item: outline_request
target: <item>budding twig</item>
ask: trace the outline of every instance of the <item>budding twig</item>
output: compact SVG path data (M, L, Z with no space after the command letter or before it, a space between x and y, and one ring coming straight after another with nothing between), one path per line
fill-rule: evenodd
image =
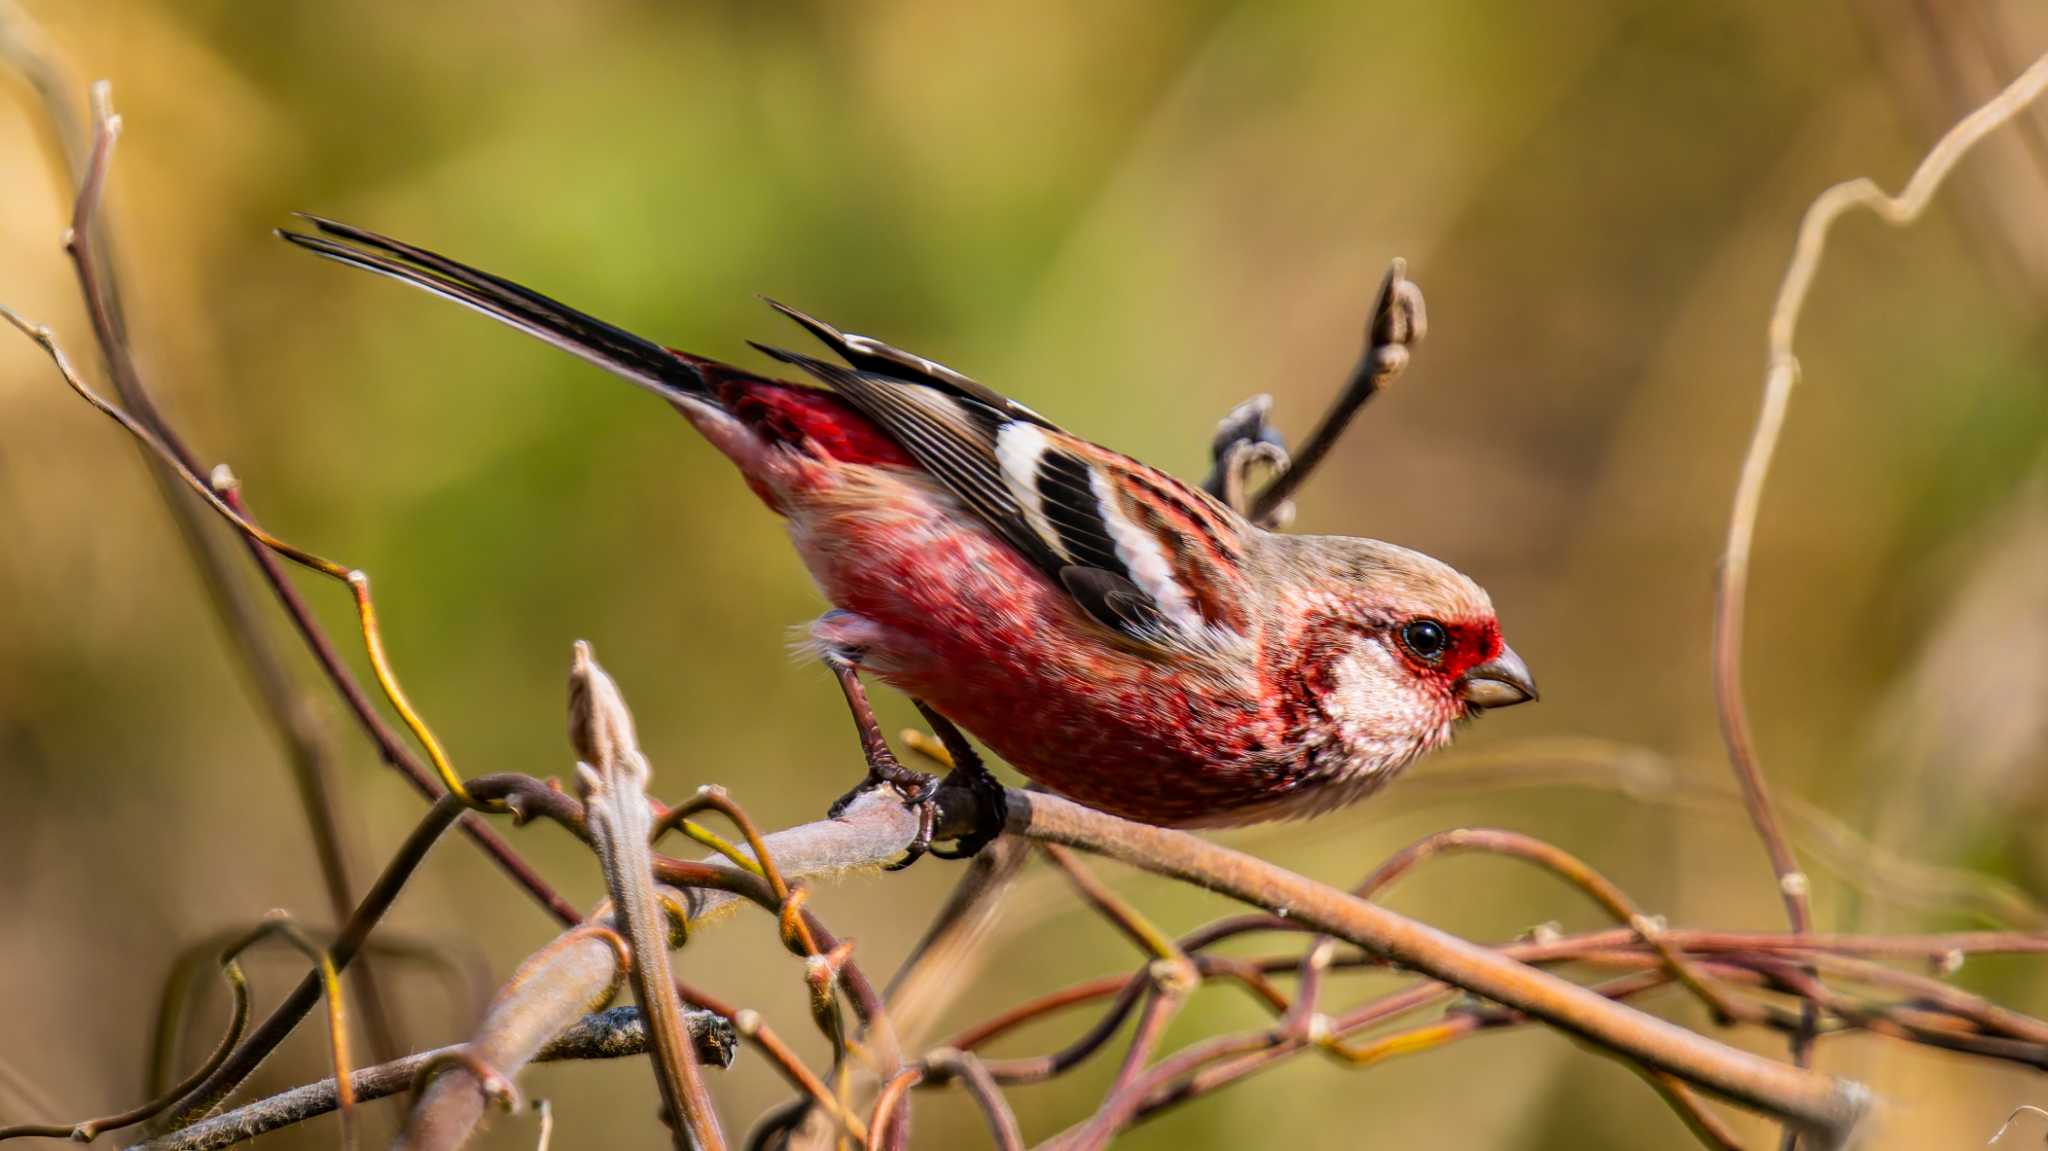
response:
M1291 459L1265 426L1268 405L1257 399L1239 407L1219 430L1216 446L1216 469L1207 485L1212 493L1240 508L1250 519L1267 527L1281 527L1290 516L1288 500L1331 450L1358 411L1404 370L1426 331L1426 314L1420 289L1406 278L1406 261L1396 257L1382 281L1367 323L1365 348L1346 385L1301 449ZM1262 462L1275 470L1273 478L1254 496L1243 492L1249 468Z
M588 644L578 641L571 675L570 734L579 757L578 778L583 791L587 823L603 870L618 929L631 943L629 976L653 1037L652 1050L663 1100L679 1147L705 1151L724 1151L724 1137L683 1024L668 952L667 914L656 891L650 846L655 821L645 791L652 772L638 745L631 715L616 685L593 658Z

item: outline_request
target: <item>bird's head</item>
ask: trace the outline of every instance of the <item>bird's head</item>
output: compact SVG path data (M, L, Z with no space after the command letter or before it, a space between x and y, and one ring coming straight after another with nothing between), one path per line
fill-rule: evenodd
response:
M1289 685L1305 712L1368 770L1388 770L1446 741L1454 724L1482 711L1535 700L1538 694L1526 664L1505 642L1493 607L1485 591L1457 570L1424 554L1377 541L1343 537L1294 537L1294 551L1284 569L1297 617L1288 633L1283 661L1294 669Z

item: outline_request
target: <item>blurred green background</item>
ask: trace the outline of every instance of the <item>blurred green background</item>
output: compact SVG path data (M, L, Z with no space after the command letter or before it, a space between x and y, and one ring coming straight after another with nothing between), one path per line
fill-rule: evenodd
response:
M1228 841L1340 883L1428 830L1509 825L1576 850L1673 923L1773 930L1782 919L1762 853L1726 790L1708 675L1710 589L1736 467L1760 393L1764 323L1801 209L1828 182L1866 172L1895 187L1936 134L2048 47L2048 10L2014 3L1363 3L715 5L25 0L77 78L111 78L126 129L110 191L141 361L163 404L208 461L230 460L271 528L374 574L394 661L465 771L567 772L562 686L572 639L589 638L632 699L665 795L719 781L770 826L815 818L859 768L831 679L786 654L788 632L823 607L773 520L663 406L577 362L426 297L315 261L269 236L293 209L321 211L448 251L683 348L758 364L745 338L790 339L757 291L954 364L1092 437L1192 476L1220 413L1263 390L1297 439L1351 364L1366 303L1388 257L1404 255L1429 301L1432 334L1399 389L1375 403L1300 501L1300 528L1381 536L1443 556L1486 584L1545 691L1542 705L1490 717L1379 800L1315 823L1230 833ZM1989 142L1910 232L1853 219L1839 230L1801 334L1805 368L1757 539L1748 674L1760 750L1779 795L1833 813L1854 841L1796 819L1827 929L1916 930L1977 925L1953 891L2048 887L2048 410L2041 321L2048 294L2048 113ZM47 1097L35 1105L0 1087L0 1119L76 1117L139 1099L159 985L180 949L277 906L330 922L287 767L133 447L10 333L0 359L0 1056ZM1121 1146L1624 1148L1684 1145L1684 1130L1627 1069L1528 1029L1355 1073L1307 1060L1139 1128ZM395 934L454 959L469 986L416 962L385 963L406 1040L424 1047L460 1038L482 994L553 929L465 843L442 847L390 920ZM1853 1037L1823 1047L1823 1067L1868 1080L1889 1102L1872 1147L1978 1147L2016 1105L2048 1103L2039 1075ZM58 239L69 207L29 90L0 81L0 300L54 325L82 363L92 348ZM1043 881L1026 885L935 1037L1029 994L1132 965L1127 945ZM1480 939L1601 922L1575 893L1505 862L1434 864L1391 895L1394 907ZM799 968L757 916L706 932L679 959L684 974L767 1015L814 1056ZM821 890L816 903L875 973L894 966L957 872L935 864ZM639 1064L537 1070L569 1145L658 1145L653 1084ZM422 810L322 693L361 879ZM1060 1083L1013 1093L1033 1140L1083 1118L1115 1069L1108 1055ZM556 830L513 836L581 904L601 896L596 866ZM1958 978L2024 1009L2048 1009L2042 965L1982 960ZM1225 910L1216 899L1104 870L1164 924L1187 927ZM716 1083L735 1129L785 1094L761 1059L748 1055ZM980 1122L954 1093L919 1097L919 1146L980 1146ZM1226 989L1198 998L1171 1041L1258 1024L1256 1006ZM319 1042L303 1035L258 1080L272 1089L320 1074ZM1083 1025L1071 1017L1004 1046L1015 1054L1056 1047ZM223 1006L210 989L181 1058L209 1047ZM304 582L340 636L351 622L340 588ZM277 995L298 961L254 963L259 994ZM530 1124L499 1121L489 1146L530 1146ZM327 1121L270 1144L331 1146ZM1945 888L1904 863L1968 870Z

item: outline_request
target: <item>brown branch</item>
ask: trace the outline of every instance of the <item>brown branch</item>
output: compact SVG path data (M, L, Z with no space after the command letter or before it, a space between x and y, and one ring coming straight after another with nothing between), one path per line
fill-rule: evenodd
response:
M1956 956L1980 953L2048 953L2048 933L1983 932L1893 936L1790 935L1671 929L1661 938L1697 960L1718 955L1737 960L1749 955L1864 955L1949 962ZM860 797L840 819L809 824L760 837L788 881L865 870L875 871L898 856L916 831L916 817L891 796L878 792ZM1663 962L1628 929L1513 943L1498 949L1508 959L1531 963L1594 959L1620 960L1655 967ZM738 898L775 909L766 880L723 861L656 860L657 870L708 886L691 894L708 910L722 909ZM1193 872L1231 862L1235 854L1186 836L1132 826L1083 810L1094 836L1113 844L1128 841L1162 859L1156 870L1182 876L1191 866L1142 842L1144 836L1161 836L1210 861ZM469 783L476 794L502 798L522 815L544 814L576 827L582 813L573 799L525 777L486 777ZM1124 992L1134 999L1144 986L1143 973L1112 977L1052 995L957 1040L957 1046L979 1045L1010 1025L1057 1008ZM1189 952L1250 931L1319 932L1325 927L1294 910L1300 903L1277 900L1269 906L1290 908L1287 919L1265 914L1233 917L1184 936L1176 944ZM1330 1035L1338 1038L1450 994L1432 980L1331 1020ZM1013 810L1023 812L1021 831L1088 848L1045 816L1056 799L1012 793ZM1269 1038L1226 1037L1219 1050L1181 1052L1149 1073L1270 1049ZM942 826L974 826L970 792L944 797ZM1255 971L1285 972L1297 966L1296 957L1276 956L1258 961L1229 961ZM1333 969L1384 965L1384 957L1353 954L1334 959ZM1232 974L1230 968L1192 956L1204 978ZM557 980L514 981L530 994L547 996ZM1254 1068L1208 1075L1202 1082L1222 1086ZM1156 1090L1136 1112L1140 1120L1166 1103ZM1719 964L1712 968L1716 979L1738 979L1745 969ZM897 1138L899 1122L871 1130L884 1145ZM603 942L593 942L592 958L600 966L610 961ZM1253 860L1231 865L1257 872L1274 870ZM1242 897L1242 883L1209 885ZM1976 1053L2006 1058L2013 1052L1980 1048ZM1014 1082L1058 1073L1041 1065L1037 1073ZM337 962L344 962L349 950L336 941ZM1171 1090L1171 1098L1187 1097L1187 1086ZM1036 818L1028 810L1032 801L1044 805ZM730 1005L716 1004L712 1009L738 1015ZM1334 890L1322 889L1326 898L1345 899ZM781 1054L800 1068L786 1048ZM991 1066L991 1078L1006 1078Z
M1591 991L1231 849L1170 830L1136 825L1042 793L1013 792L1009 831L1102 854L1266 908L1285 911L1288 918L1349 941L1403 965L1531 1015L1614 1054L1627 1056L1740 1104L1772 1114L1835 1142L1844 1137L1868 1106L1868 1093L1858 1085L1775 1063L1609 1001Z
M26 15L10 4L0 7L0 58L29 80L50 130L58 137L73 188L73 208L66 244L104 365L124 405L161 436L178 457L176 464L141 453L195 567L226 639L265 718L281 746L312 837L315 859L334 921L340 922L354 903L351 878L356 852L344 832L344 801L328 741L311 698L290 676L252 597L238 575L223 540L206 528L203 515L179 489L174 467L196 468L196 461L163 418L135 364L124 319L114 245L100 202L119 127L105 82L92 86L92 129L80 125L67 94L74 89ZM356 981L364 1022L378 1051L394 1051L399 1047L374 974L366 963L358 969Z
M403 1150L460 1147L481 1121L486 1104L494 1098L507 1102L510 1081L554 1039L593 1008L612 998L628 963L624 945L616 934L601 926L585 925L562 934L528 958L490 1004L470 1041L453 1049L461 1058L429 1062L427 1068L444 1068L422 1087L394 1148ZM454 801L445 799L436 810Z
M437 800L367 891L326 951L336 969L344 972L435 843L465 809L461 801L452 795ZM216 1071L182 1097L171 1111L173 1126L202 1117L245 1080L291 1032L319 999L321 990L318 973L309 973ZM545 786L524 776L492 776L470 781L473 795L504 800L516 811L523 809L530 792L548 793Z

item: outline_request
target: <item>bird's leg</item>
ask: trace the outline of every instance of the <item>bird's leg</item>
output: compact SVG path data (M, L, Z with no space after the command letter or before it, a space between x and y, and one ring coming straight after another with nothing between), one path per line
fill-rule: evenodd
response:
M976 796L977 824L972 831L958 839L952 848L931 850L931 854L942 859L960 859L972 857L1001 834L1007 817L1005 789L987 768L964 734L948 719L921 700L912 700L950 756L954 766L940 786L965 788Z
M928 852L936 819L937 777L902 766L889 747L859 677L855 658L842 650L827 651L824 661L836 677L855 722L868 772L859 784L835 801L827 814L836 818L860 795L874 787L887 785L918 813L919 827L904 859L888 866L891 871L907 867Z

